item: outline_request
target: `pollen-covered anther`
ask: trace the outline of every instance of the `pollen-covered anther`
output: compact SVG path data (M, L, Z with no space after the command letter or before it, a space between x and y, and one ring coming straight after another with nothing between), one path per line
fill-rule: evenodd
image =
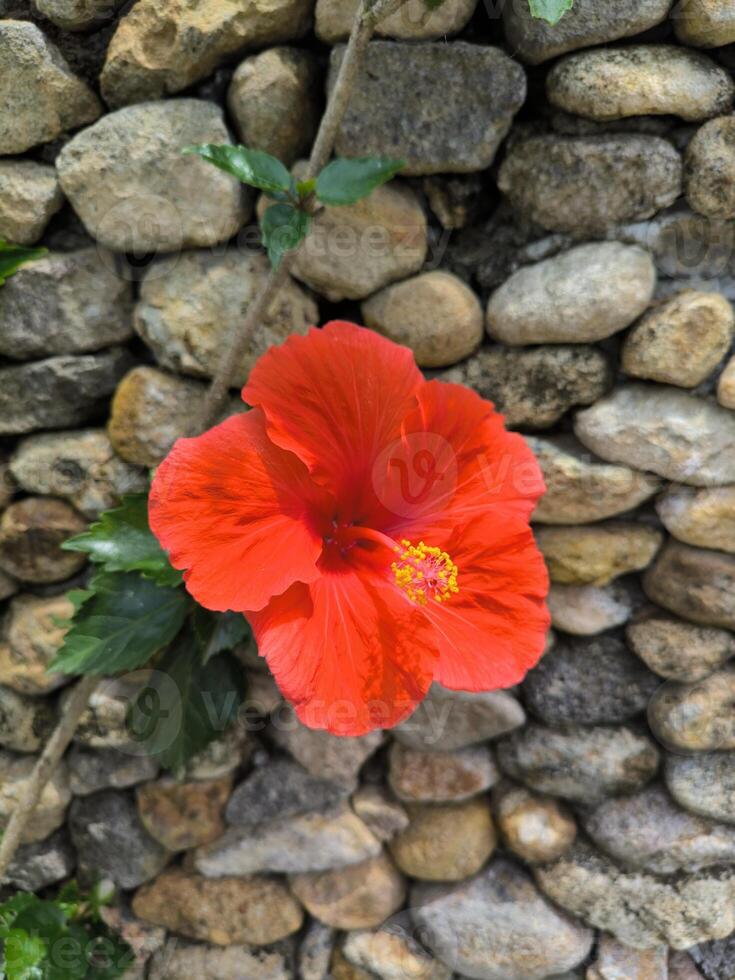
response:
M458 580L458 567L452 560L448 553L437 547L430 546L421 541L416 546L407 540L403 540L400 547L396 547L397 559L391 566L397 584L406 594L410 600L420 605L426 605L429 600L439 603L446 602L459 591Z

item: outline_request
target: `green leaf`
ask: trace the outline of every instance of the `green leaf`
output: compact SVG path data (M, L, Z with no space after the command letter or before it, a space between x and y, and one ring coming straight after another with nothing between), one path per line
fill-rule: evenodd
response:
M445 0L424 0L424 3L428 10L433 11L439 9L443 4Z
M183 148L183 154L197 154L220 169L235 176L244 183L274 195L280 193L286 196L292 187L292 178L287 168L275 157L262 151L249 149L243 146L205 144Z
M148 497L145 492L124 497L120 507L104 512L96 523L92 524L89 530L66 541L62 546L66 550L86 553L93 562L102 565L107 572L137 571L161 585L175 586L182 582L182 573L172 567L166 554L149 528L148 515Z
M11 929L3 942L3 972L7 980L41 980L44 976L41 965L46 958L48 950L46 943L39 936L31 935L23 929Z
M542 19L553 26L559 22L566 12L572 9L574 0L529 0L529 4L532 16L538 19Z
M296 182L296 190L298 197L302 200L309 196L316 188L316 178L310 178Z
M204 665L214 656L224 651L231 650L248 636L248 623L241 614L232 612L211 612L197 605L192 616L192 624Z
M180 774L188 761L221 735L236 718L244 695L244 677L239 663L228 654L218 654L203 664L195 635L187 634L165 654L152 676L151 684L140 692L129 713L128 726L145 746L148 754L157 759L163 767Z
M354 159L338 158L329 163L321 172L317 178L316 195L320 202L329 205L350 205L367 196L375 189L393 178L405 164L405 161L386 158L368 157Z
M191 608L191 601L184 590L161 586L135 573L116 573L98 572L90 582L91 595L76 611L59 653L51 664L48 670L70 674L112 674L137 668L146 664L155 653L173 641Z
M307 234L310 223L310 216L304 212L288 204L281 203L272 205L266 210L261 221L261 233L271 264L275 269L279 264L284 254L298 246Z
M0 285L19 268L27 262L41 257L47 253L47 248L28 248L10 243L0 239Z

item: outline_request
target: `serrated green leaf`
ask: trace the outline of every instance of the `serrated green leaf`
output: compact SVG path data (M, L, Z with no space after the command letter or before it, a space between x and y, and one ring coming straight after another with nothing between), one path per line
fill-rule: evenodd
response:
M116 573L98 572L90 582L91 595L74 614L71 627L64 637L64 643L48 670L70 674L89 674L100 675L132 670L145 665L155 653L173 641L191 608L191 601L185 590L161 586L135 573Z
M39 258L47 253L47 249L41 247L35 248L28 248L10 243L0 239L0 286L4 283L6 279L19 269L25 263Z
M219 653L232 649L247 637L249 630L247 622L242 614L231 612L211 612L197 605L192 616L192 626L198 642L203 664Z
M189 760L203 750L235 721L244 695L244 679L241 666L230 654L220 654L202 663L196 638L192 633L185 636L166 653L154 672L150 685L140 692L130 711L128 722L129 729L137 733L149 754L165 768L175 773L181 773Z
M48 949L46 943L38 936L32 935L22 929L11 929L3 942L3 974L6 980L43 980L44 974L42 965L47 956Z
M424 0L425 7L431 11L439 9L443 4L446 0Z
M265 152L246 148L240 145L226 145L204 144L184 148L183 153L198 155L220 169L236 177L242 182L273 195L278 194L286 195L293 186L291 175L283 163L275 157Z
M307 234L310 223L310 216L304 212L288 204L281 203L272 205L266 210L261 221L261 230L263 242L272 265L275 269L280 263L285 253L297 247Z
M92 524L89 530L66 541L62 546L66 550L86 553L92 561L100 565L108 572L137 571L161 585L175 586L182 582L182 573L171 566L168 558L150 529L148 518L148 497L146 493L137 493L124 497L120 506L103 513L98 521Z
M328 205L350 205L367 196L375 189L393 178L405 164L405 161L386 158L369 157L352 159L338 158L330 162L319 174L316 185L316 195L319 201Z
M553 26L559 22L566 12L572 9L574 0L529 0L529 6L533 17L544 20L548 23Z

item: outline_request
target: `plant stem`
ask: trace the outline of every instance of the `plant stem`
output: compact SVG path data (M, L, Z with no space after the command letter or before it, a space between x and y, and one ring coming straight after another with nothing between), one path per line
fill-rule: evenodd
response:
M90 676L79 679L66 704L60 721L38 759L4 831L0 845L0 879L8 867L21 843L21 839L26 823L32 815L48 782L70 742L78 725L79 720L100 680L98 676Z
M332 153L339 127L349 102L369 42L379 21L399 8L406 0L363 0L353 24L336 79L315 139L304 179L315 178L327 163ZM197 434L214 423L222 410L228 391L232 387L248 343L253 331L266 314L289 275L297 249L285 254L277 268L271 270L261 289L249 307L242 325L234 331L227 344L219 365L208 390L194 428Z
M306 178L316 177L331 156L338 129L347 106L369 41L379 21L399 8L406 0L363 0L355 19L333 89L319 127L309 161ZM71 741L79 721L100 679L94 675L79 679L67 702L61 719L39 758L4 831L0 845L0 879L11 862L20 844L24 828L36 808L44 789ZM262 288L250 306L242 326L230 339L217 372L213 378L197 421L196 432L201 432L215 421L220 412L237 371L251 333L267 312L288 277L296 250L286 254L277 268L271 270Z

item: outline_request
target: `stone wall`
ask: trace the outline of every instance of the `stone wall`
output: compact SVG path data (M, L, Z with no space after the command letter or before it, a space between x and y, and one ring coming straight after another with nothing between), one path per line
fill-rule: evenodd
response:
M434 687L426 703L398 731L342 740L296 723L252 647L239 650L250 681L247 717L174 780L137 752L124 723L126 706L144 681L140 673L109 681L95 694L70 751L44 795L2 893L104 875L119 891L109 917L138 950L135 976L158 980L461 980L734 980L735 968L735 822L735 400L735 116L735 4L721 0L579 0L555 29L531 18L525 0L446 0L435 11L413 0L382 26L339 134L339 153L400 155L406 174L355 206L321 212L277 303L251 339L239 381L267 346L334 316L355 319L410 347L427 373L468 384L495 403L534 446L550 488L534 517L550 573L554 632L546 656L517 691L463 696ZM84 580L83 556L57 547L125 492L140 489L198 407L224 341L268 273L257 235L258 201L232 178L179 151L186 144L240 140L295 163L307 155L356 5L354 0L197 0L0 0L0 238L50 249L0 288L0 821L5 821L67 694L62 678L45 673L71 608L66 591Z

